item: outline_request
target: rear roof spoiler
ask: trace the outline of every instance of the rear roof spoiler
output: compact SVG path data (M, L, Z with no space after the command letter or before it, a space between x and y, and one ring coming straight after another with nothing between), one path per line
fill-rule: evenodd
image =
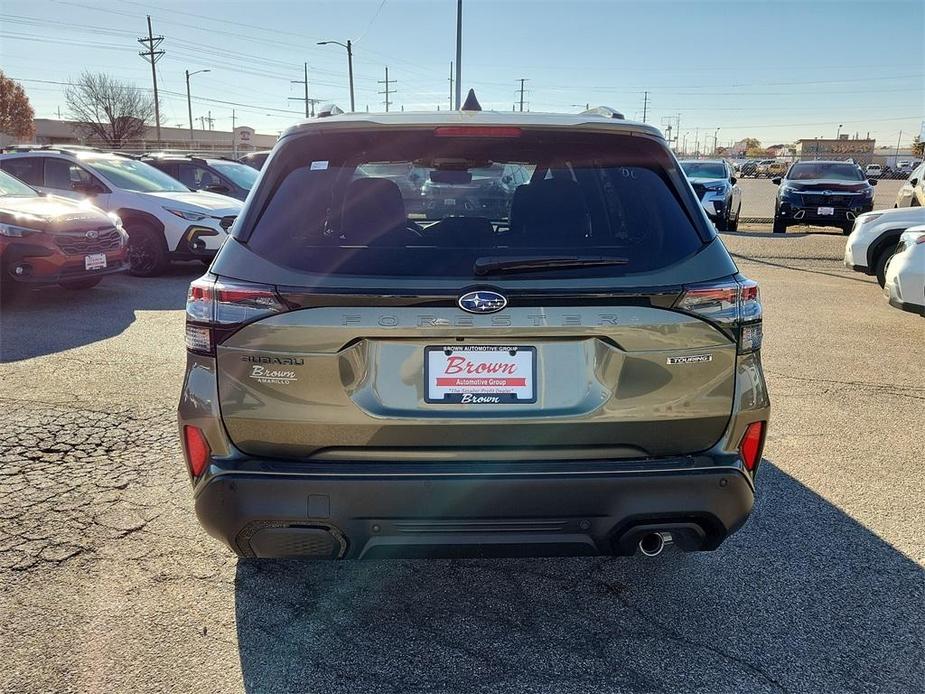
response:
M609 118L625 120L624 114L610 107L604 106L600 106L580 112L580 115L590 116L591 115L601 116Z

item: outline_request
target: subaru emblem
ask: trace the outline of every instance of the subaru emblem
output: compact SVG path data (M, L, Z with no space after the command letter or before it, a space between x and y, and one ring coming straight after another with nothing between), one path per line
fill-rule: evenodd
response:
M461 296L458 300L458 304L461 309L467 312L477 314L493 313L501 310L505 308L507 304L507 299L495 291L480 290L467 293Z
M98 232L95 230L90 230L85 233L86 238L90 239L94 239L98 238Z

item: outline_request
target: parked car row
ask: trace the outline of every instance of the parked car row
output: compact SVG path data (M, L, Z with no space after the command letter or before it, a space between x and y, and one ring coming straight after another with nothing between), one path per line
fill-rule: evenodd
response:
M55 281L49 269L48 249L58 247L60 258L54 261L72 270L72 252L84 255L85 271L91 274L81 286L92 286L89 277L97 278L106 272L125 269L137 276L154 276L163 272L170 260L199 260L208 265L227 235L227 230L241 209L241 201L207 189L232 182L244 189L253 170L238 163L193 159L151 158L147 160L88 148L68 147L17 147L0 154L0 170L6 174L8 189L18 191L4 195L4 199L34 197L35 216L64 215L60 221L49 220L51 227L68 220L68 234L84 233L87 239L79 245L62 246L58 237L40 249L31 241L38 237L32 234L11 237L6 233L1 259L3 281L10 286L16 282L36 282L40 277ZM164 168L177 176L189 176L188 184L202 183L198 191L160 169ZM101 228L98 216L109 212L108 224L119 232ZM116 250L116 238L124 256L99 258L100 254ZM81 216L66 211L72 209L82 210Z
M925 316L925 207L915 206L865 213L856 219L846 244L844 259L846 267L862 273L876 277L890 304L898 308Z

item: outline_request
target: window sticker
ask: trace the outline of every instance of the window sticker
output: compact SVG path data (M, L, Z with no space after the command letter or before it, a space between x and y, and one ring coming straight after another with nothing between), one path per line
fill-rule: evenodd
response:
M313 161L310 166L310 170L314 171L319 170L324 170L328 169L329 162L326 160L322 161Z

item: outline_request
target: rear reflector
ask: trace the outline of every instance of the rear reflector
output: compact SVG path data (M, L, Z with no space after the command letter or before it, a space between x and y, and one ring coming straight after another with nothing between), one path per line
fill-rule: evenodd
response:
M746 468L750 471L754 471L760 459L762 452L766 422L760 421L749 424L739 446L739 451Z
M517 127L509 127L497 126L493 127L473 126L443 126L435 129L434 133L436 137L476 138L519 138L522 134L522 130Z
M195 478L200 477L204 471L208 463L210 454L210 449L203 433L199 428L187 425L183 429L184 449L190 474Z

